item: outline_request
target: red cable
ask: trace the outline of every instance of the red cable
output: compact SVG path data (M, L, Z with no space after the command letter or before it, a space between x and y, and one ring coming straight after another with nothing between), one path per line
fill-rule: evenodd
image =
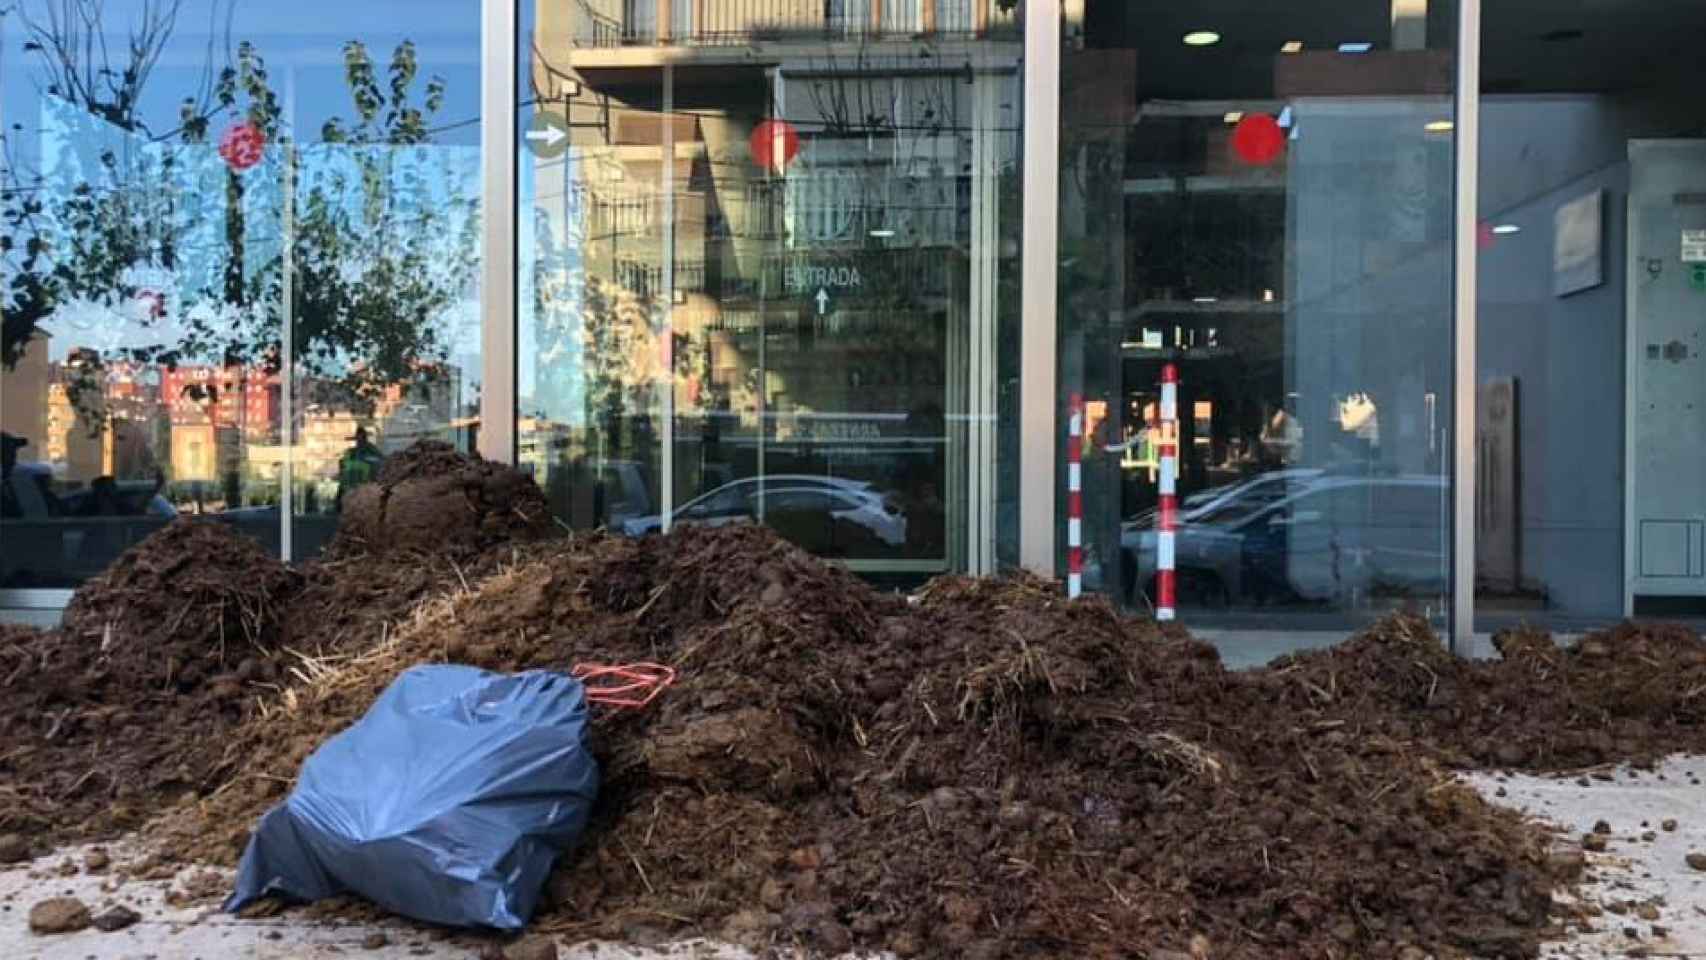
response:
M639 663L624 665L605 665L580 662L571 668L571 675L584 682L588 702L621 709L640 709L646 707L677 679L673 668L655 663ZM622 682L594 686L591 681L613 678Z

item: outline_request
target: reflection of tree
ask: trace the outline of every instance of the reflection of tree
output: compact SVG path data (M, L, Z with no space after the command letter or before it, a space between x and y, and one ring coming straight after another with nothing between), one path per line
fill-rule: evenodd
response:
M15 10L28 37L23 49L36 54L45 84L42 93L75 105L122 131L148 131L140 114L141 94L173 35L183 0L142 0L128 32L121 59L115 59L105 31L103 0L59 0L42 4L39 14L32 16L29 7L20 5ZM208 80L205 76L198 96L185 97L181 119L186 125L204 121L208 113ZM220 1L215 0L211 20L219 19Z
M972 121L961 113L974 87L972 64L930 63L939 73L920 72L916 63L892 56L876 57L862 44L851 58L829 53L815 59L795 84L804 92L809 111L795 116L815 139L814 153L825 154L790 178L791 204L808 209L812 203L838 199L838 178L851 177L856 191L846 198L852 206L845 239L869 248L943 244L958 231L951 219L958 206L956 184L961 172L951 158L972 156ZM870 234L879 228L890 235L884 238ZM943 149L950 137L955 141L951 149Z
M581 329L583 366L587 380L588 409L592 411L609 442L619 450L630 443L635 450L650 449L651 417L633 412L650 410L655 391L664 376L652 303L604 278L588 277L581 298Z
M654 404L656 387L665 380L661 353L659 308L652 298L633 292L611 279L588 274L581 265L579 244L558 236L548 215L537 208L533 217L534 341L539 396L550 398L584 397L585 414L607 442L606 455L615 455L625 449L643 451L650 448L650 418L635 411L646 411ZM575 410L559 409L540 412L549 419L573 419Z
M78 377L100 377L103 366L121 360L169 367L196 361L280 371L284 322L292 323L295 372L359 404L386 386L440 377L449 349L441 330L446 312L465 297L477 271L478 207L432 141L430 122L445 104L445 83L434 76L421 85L415 48L405 41L393 54L383 77L362 43L345 44L345 80L354 114L327 122L320 132L325 145L298 146L259 51L246 42L226 48L227 63L216 71L212 37L203 81L182 100L176 130L155 134L139 113L145 87L174 32L182 0L141 0L122 56L109 60L102 0L53 0L39 17L17 13L36 61L46 114L66 124L47 170L25 166L17 126L6 132L0 175L0 259L5 268L3 363L12 368L49 319L67 310L100 317L89 339L129 341L79 362ZM252 125L270 146L261 163L243 172L218 165L209 139L219 121ZM175 294L136 315L139 268L168 276ZM287 208L293 222L288 251L283 244ZM285 269L291 269L289 312L285 312ZM6 45L4 12L0 10L0 49Z
M436 161L445 154L431 147L428 123L442 108L446 91L442 77L429 78L417 102L414 89L419 69L413 44L405 40L392 55L385 90L365 46L352 40L344 45L346 80L355 113L353 124L334 117L320 131L326 147L297 148L292 142L268 161L283 168L271 181L283 184L279 204L290 203L294 220L289 257L293 272L290 311L296 372L346 402L365 407L386 386L402 383L419 385L440 376L450 348L441 331L440 317L468 294L478 268L478 209L457 172ZM243 350L275 370L284 322L282 284L286 250L278 249L247 280L239 325L229 328L220 345L227 355Z

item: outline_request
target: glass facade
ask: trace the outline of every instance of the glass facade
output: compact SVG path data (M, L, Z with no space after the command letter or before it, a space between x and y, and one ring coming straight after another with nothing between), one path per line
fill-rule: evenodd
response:
M1061 500L1081 510L1086 583L1140 610L1157 607L1169 539L1178 607L1193 623L1232 622L1256 610L1269 629L1337 627L1404 606L1442 622L1447 614L1453 250L1453 6L1437 1L1400 17L1389 0L1338 4L1306 26L1282 11L1252 16L1247 3L1170 4L1089 1L1068 29L1062 61L1059 318L1062 424L1071 397L1083 397L1082 497ZM1178 375L1176 418L1167 418L1160 396L1164 368ZM1168 469L1176 471L1176 510L1160 510Z
M221 514L292 559L312 556L334 528L341 494L407 443L427 436L514 461L533 474L565 526L642 534L681 523L765 522L814 552L899 587L945 571L987 573L1025 563L1147 612L1170 569L1179 617L1194 627L1333 632L1396 608L1415 609L1461 636L1523 620L1571 629L1633 615L1691 616L1706 610L1695 297L1706 295L1706 151L1687 96L1704 68L1685 46L1706 24L1693 5L1562 7L1525 0L1324 0L1281 8L1219 0L1186 8L1145 0L386 0L362 5L213 0L139 4L22 0L0 11L0 308L3 312L0 608L28 590L72 588L174 514ZM1471 63L1458 59L1460 23L1481 35Z
M520 41L525 81L520 162L519 454L569 526L645 534L678 523L766 522L794 542L883 581L912 582L947 571L994 571L1002 503L1013 496L997 469L1005 347L1018 321L1020 59L1016 19L984 4L912 2L880 4L700 4L669 11L641 4L531 4ZM662 43L686 44L660 59Z
M4 513L0 517L0 589L71 588L176 514L218 514L292 559L312 556L329 537L344 490L367 479L383 457L424 436L470 446L479 386L479 13L457 0L339 4L318 0L282 5L203 0L126 4L57 1L10 4L0 17L0 104L6 131L0 181L0 256L4 259L4 362L0 366L0 425L5 435Z
M1567 630L1591 627L1627 615L1698 617L1706 613L1706 448L1706 381L1700 358L1706 299L1706 133L1695 96L1706 70L1689 41L1706 29L1706 7L1680 3L1553 9L1515 0L1484 0L1479 219L1476 590L1475 603L1480 630L1533 620Z

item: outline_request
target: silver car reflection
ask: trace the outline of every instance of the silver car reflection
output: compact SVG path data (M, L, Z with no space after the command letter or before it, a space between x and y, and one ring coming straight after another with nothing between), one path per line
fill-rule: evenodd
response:
M756 520L761 514L768 520L778 517L816 518L826 529L837 522L858 528L889 548L906 545L906 515L893 498L880 493L869 482L813 475L787 474L733 481L687 502L671 514L673 523L694 523L715 526ZM660 530L662 525L661 515L652 515L625 521L619 529L633 537ZM807 535L815 539L819 532L808 530ZM801 543L809 549L816 547L815 543Z
M1219 500L1215 508L1183 512L1175 538L1176 567L1183 601L1200 603L1351 602L1380 593L1406 597L1443 592L1447 576L1443 534L1447 491L1443 478L1435 476L1339 476L1323 474L1249 486L1241 495ZM1134 526L1121 536L1127 600L1154 599L1158 531Z

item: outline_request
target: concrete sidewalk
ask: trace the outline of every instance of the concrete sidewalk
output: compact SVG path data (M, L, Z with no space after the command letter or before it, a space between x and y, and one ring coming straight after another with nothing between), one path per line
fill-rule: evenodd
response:
M223 960L479 960L504 942L498 939L448 934L404 922L348 926L294 916L246 921L220 913L218 900L229 888L229 874L189 869L171 878L119 881L113 869L92 874L82 869L90 849L78 847L26 865L0 869L0 958L7 960ZM1558 826L1560 849L1580 850L1582 837L1603 820L1610 828L1604 853L1588 853L1589 878L1579 902L1587 916L1570 924L1568 938L1546 946L1543 957L1573 960L1608 960L1633 956L1706 958L1706 874L1686 865L1689 852L1706 852L1706 759L1677 758L1648 773L1621 768L1559 778L1473 774L1464 779L1490 798ZM54 896L77 896L97 915L115 904L140 912L141 921L120 932L83 931L47 937L30 933L27 918L33 904ZM558 942L560 960L748 960L754 955L738 948L702 941L687 941L655 949L614 944ZM105 847L115 868L135 859L137 851L122 843ZM185 903L185 890L204 895L200 901ZM1672 832L1662 829L1667 819L1677 822Z
M1673 758L1650 773L1623 767L1563 778L1507 777L1479 773L1467 779L1486 796L1560 827L1562 848L1581 850L1583 838L1602 822L1610 828L1604 853L1587 853L1588 877L1579 902L1593 915L1575 926L1568 940L1545 947L1543 957L1589 960L1628 956L1706 958L1706 873L1687 866L1687 855L1706 851L1706 758ZM1666 821L1675 821L1675 830L1664 830Z

